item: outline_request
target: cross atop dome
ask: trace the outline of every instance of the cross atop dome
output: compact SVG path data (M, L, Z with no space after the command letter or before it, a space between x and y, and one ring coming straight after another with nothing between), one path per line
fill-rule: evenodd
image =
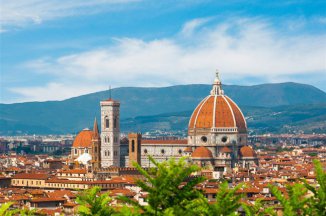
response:
M222 86L219 75L219 71L217 69L216 71L216 75L213 85L213 87L210 93L215 96L216 95L223 95L224 93L223 89L222 91Z
M214 85L215 84L221 83L219 75L219 72L217 68L216 71L216 76L214 81Z

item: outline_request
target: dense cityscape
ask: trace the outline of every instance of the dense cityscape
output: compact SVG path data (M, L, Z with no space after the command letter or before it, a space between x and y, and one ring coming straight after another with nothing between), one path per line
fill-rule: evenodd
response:
M46 0L0 0L0 216L250 216L326 216L326 1L292 0L232 0L228 1L206 0Z
M244 202L253 204L258 201L263 202L265 207L273 207L276 213L281 215L284 209L279 201L271 190L271 184L286 194L287 185L304 179L311 185L317 184L317 175L312 161L317 160L325 164L326 148L326 134L281 134L247 135L246 121L241 111L233 101L224 94L218 72L217 73L210 94L200 102L194 111L189 121L188 137L178 137L158 131L155 133L132 133L126 134L120 133L119 122L119 101L110 98L100 102L101 108L100 130L95 117L93 129L85 128L76 135L16 136L5 136L0 138L0 160L1 168L0 184L1 190L0 203L12 202L11 208L34 210L34 214L59 215L71 215L80 214L80 202L76 199L80 196L81 190L90 190L97 187L104 192L108 192L112 200L108 204L114 209L122 208L121 196L127 197L135 201L142 206L148 206L147 197L150 193L144 190L138 183L139 179L143 179L140 167L144 170L148 170L165 161L186 159L186 164L192 164L199 167L186 178L204 178L195 188L201 190L208 203L215 203L217 195L223 181L227 182L230 188L235 188L238 195L242 195ZM237 208L236 213L246 214L245 208ZM243 187L237 188L240 183ZM184 184L188 181L185 177Z

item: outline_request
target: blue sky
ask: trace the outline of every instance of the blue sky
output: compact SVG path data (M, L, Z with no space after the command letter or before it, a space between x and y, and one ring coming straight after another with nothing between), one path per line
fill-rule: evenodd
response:
M75 0L21 0L17 1L1 0L0 17L1 24L0 31L1 54L0 59L1 82L0 103L8 103L32 101L60 100L84 94L107 89L109 85L114 87L129 86L166 86L178 84L203 83L211 83L216 69L220 69L222 81L227 84L252 85L270 82L297 82L311 84L326 91L326 18L325 12L326 4L321 1L203 1L191 0L187 1L95 0L91 1Z

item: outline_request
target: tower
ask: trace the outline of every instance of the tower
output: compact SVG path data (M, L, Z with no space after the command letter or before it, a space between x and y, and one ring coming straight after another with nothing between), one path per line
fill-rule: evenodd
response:
M99 132L98 126L96 118L95 117L93 129L92 142L92 170L95 170L101 168L101 138Z
M120 126L119 122L120 114L120 102L114 100L110 99L100 102L101 110L101 167L104 168L111 166L120 166Z
M140 166L141 164L141 138L142 138L141 134L137 133L132 133L128 135L129 143L129 167L133 167L133 162L137 162Z

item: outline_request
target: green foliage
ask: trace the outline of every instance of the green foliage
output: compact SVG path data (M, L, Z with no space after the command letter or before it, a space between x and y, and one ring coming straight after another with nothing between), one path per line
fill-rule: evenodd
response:
M108 215L112 215L115 213L114 212L113 208L109 206L111 199L107 193L100 194L102 188L98 187L92 187L92 188L83 192L77 196L76 202L80 205L78 208L78 214L82 216L97 216Z
M247 216L262 216L269 215L276 216L276 214L273 210L273 207L267 207L263 204L261 199L257 199L253 205L245 204L243 202L242 206Z
M147 206L141 206L136 202L126 197L120 197L120 199L128 203L141 209L144 215L171 215L188 214L192 211L189 208L189 203L199 198L202 198L202 193L194 188L198 184L204 181L204 177L198 177L192 178L187 181L191 173L199 170L199 167L187 163L184 158L177 161L173 159L160 163L156 162L151 156L149 159L156 167L148 170L143 169L140 165L135 163L134 165L143 176L146 179L137 181L137 185L142 188L143 191L148 193L147 201L149 205ZM186 181L185 185L181 184Z
M286 190L287 188L288 197L282 194L282 192L275 186L270 186L270 189L272 193L277 199L280 203L283 208L284 215L290 216L299 215L308 215L308 213L309 209L305 208L308 201L308 198L306 197L307 193L307 191L303 185L301 184L295 184L292 186L287 186Z
M326 182L326 176L321 164L319 161L315 160L314 162L315 166L316 176L319 186L319 187L313 186L308 184L306 180L300 180L304 183L302 184L297 183L293 185L288 185L286 189L287 189L288 197L285 197L278 188L274 186L270 186L272 193L278 200L283 208L283 212L285 216L308 215L315 215L317 216L322 215L326 215Z
M241 205L240 201L243 196L241 194L237 194L238 190L243 187L243 184L239 184L235 187L233 188L229 188L228 183L226 181L221 184L220 185L219 190L217 194L216 201L217 202L209 206L209 215L237 215L237 210Z
M14 203L12 202L6 202L8 203L3 203L0 208L0 216L12 216L16 215L25 216L31 216L36 215L36 210L22 209L10 209Z
M19 212L16 210L10 210L10 207L14 204L11 202L6 202L8 203L3 203L0 208L0 216L11 216L16 214Z
M309 199L308 205L311 210L311 215L326 215L326 174L323 169L321 162L317 160L314 160L315 169L316 177L319 187L308 184L306 180L301 180L303 183L306 189L312 193L312 195Z

